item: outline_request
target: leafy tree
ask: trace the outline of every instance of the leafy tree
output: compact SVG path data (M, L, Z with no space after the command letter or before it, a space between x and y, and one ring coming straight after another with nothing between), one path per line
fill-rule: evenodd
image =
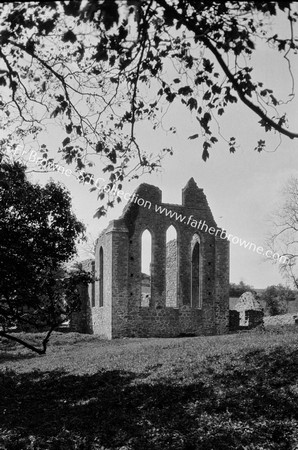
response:
M234 283L230 283L230 287L229 294L230 297L239 297L244 293L248 291L254 293L254 290L252 286L246 284L241 280L239 284Z
M1 20L0 81L3 91L0 99L5 119L3 123L8 130L1 144L15 150L20 140L35 137L53 121L57 121L65 132L59 151L66 163L74 163L80 180L94 183L90 169L94 163L94 157L99 156L105 173L109 176L108 187L120 190L125 177L155 170L161 163L161 158L173 149L162 149L158 155L150 155L142 150L137 139L137 125L143 121L151 121L153 128L159 127L166 112L172 104L181 103L197 120L197 129L188 139L204 138L202 158L206 160L212 147L218 140L218 122L231 104L241 103L253 113L263 131L278 133L291 139L298 138L298 133L290 131L285 106L294 96L294 79L291 67L291 56L298 52L295 31L297 19L296 2L233 2L182 0L115 0L85 1L72 1L32 2L3 2L0 7ZM289 68L292 83L287 100L278 99L272 89L254 76L252 56L264 45L277 53ZM271 24L277 19L289 25L287 36L277 28L274 32ZM234 136L226 139L230 153L235 152L237 144ZM257 139L255 150L261 151L266 147L262 133ZM45 143L40 148L45 159L49 153ZM101 205L96 216L105 215L106 207ZM105 198L105 191L99 189L99 199ZM115 199L108 197L108 206L113 206ZM174 126L169 129L175 134Z
M267 287L261 295L260 300L265 301L267 310L271 316L282 314L286 313L288 309L288 302L295 298L295 293L289 288L280 284L278 285L274 285Z
M41 354L45 353L50 335L55 328L62 323L72 310L79 307L79 297L78 284L90 282L90 276L78 267L70 271L65 270L64 264L76 253L76 239L84 237L84 225L79 222L71 210L71 196L61 185L50 182L43 187L28 180L25 173L25 167L16 162L11 164L3 159L0 163L0 323L1 329L0 336L12 339ZM13 325L24 330L29 329L49 330L42 343L42 349L35 347L13 335L9 331Z

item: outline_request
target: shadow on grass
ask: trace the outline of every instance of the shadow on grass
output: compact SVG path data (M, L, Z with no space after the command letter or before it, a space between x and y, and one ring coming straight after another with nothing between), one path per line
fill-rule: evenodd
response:
M116 370L102 371L92 375L70 375L60 371L42 373L37 371L27 374L16 375L12 372L0 372L0 395L1 417L2 437L0 435L0 448L11 449L106 449L183 450L202 449L206 450L217 449L294 449L298 441L298 351L287 352L283 349L276 349L271 352L252 352L229 361L206 360L199 372L178 381L158 377L154 379L133 373Z
M6 362L11 361L15 361L32 359L37 357L37 355L33 353L25 353L5 352L1 352L0 355L0 364Z

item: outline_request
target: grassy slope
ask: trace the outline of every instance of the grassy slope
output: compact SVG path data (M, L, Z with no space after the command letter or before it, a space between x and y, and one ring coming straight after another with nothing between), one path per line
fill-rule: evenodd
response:
M0 356L0 449L66 449L106 449L136 450L199 449L205 450L238 449L298 449L298 328L291 327L264 333L246 333L235 335L174 339L128 339L109 342L90 336L55 334L46 356L38 356L2 341Z

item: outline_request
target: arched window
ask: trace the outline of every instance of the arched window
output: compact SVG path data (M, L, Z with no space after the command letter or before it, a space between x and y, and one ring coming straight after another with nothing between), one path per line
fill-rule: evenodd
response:
M192 241L191 265L191 303L194 308L201 308L202 304L201 293L202 282L201 269L201 245L199 235L195 234Z
M177 233L176 228L172 225L167 229L166 236L166 307L177 307L178 281L178 256Z
M146 229L142 234L141 243L141 307L147 307L150 305L151 295L151 273L152 251L152 237L150 232Z
M104 248L100 247L99 254L99 307L102 307L104 303L104 297L103 299L104 293L104 289L103 283L104 283L103 279L104 273L104 266L103 249Z

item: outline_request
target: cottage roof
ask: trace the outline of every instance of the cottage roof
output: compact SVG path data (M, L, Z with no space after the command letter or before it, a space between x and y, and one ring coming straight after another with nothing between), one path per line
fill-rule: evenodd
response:
M234 308L236 310L240 312L240 311L249 310L254 310L258 311L262 310L262 307L259 301L255 299L255 298L252 292L244 292L240 297Z

